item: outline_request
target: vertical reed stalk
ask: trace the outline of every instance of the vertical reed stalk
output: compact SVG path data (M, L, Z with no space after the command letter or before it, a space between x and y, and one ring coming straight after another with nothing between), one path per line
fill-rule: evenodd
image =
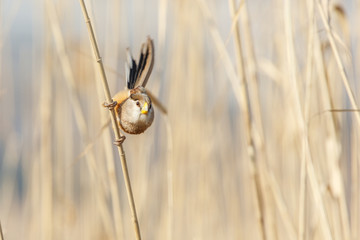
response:
M349 98L351 105L353 109L359 109L355 96L350 86L346 71L343 63L340 57L340 54L335 42L334 34L329 23L325 14L325 11L320 1L316 1L316 2L321 19L325 28L330 45L337 65L347 94ZM352 211L351 212L351 216L352 222L357 222L358 218L358 208L359 210L357 195L357 190L359 186L358 184L359 180L359 174L358 170L359 164L356 158L352 158L351 168L352 170L351 178L352 182L351 187L351 194L352 192L351 199L353 204L351 207ZM354 111L356 122L360 125L360 111ZM358 227L353 227L353 232L352 234L355 239L357 234L355 232Z
M292 17L291 14L291 1L285 0L284 5L284 28L286 47L288 74L290 85L289 86L293 96L292 100L294 104L295 115L298 120L299 129L302 139L302 154L301 158L305 165L307 177L313 196L320 220L319 223L323 231L324 237L327 239L333 239L325 209L324 202L321 192L320 185L318 181L314 166L310 149L309 139L307 126L304 112L302 111L300 93L298 84L297 69L298 64L295 52Z
M90 39L93 49L95 57L100 73L102 83L107 103L112 103L113 101L110 92L105 72L101 57L99 51L94 32L86 7L84 0L79 0L88 30ZM120 157L125 184L127 192L128 199L132 215L133 222L135 231L136 239L140 240L141 238L140 230L138 221L134 199L131 186L130 179L127 167L126 158L124 150L122 144L118 144L118 150ZM115 136L116 139L120 139L121 135L116 121L116 117L114 109L109 109L111 116L111 120Z
M168 193L167 191L168 209L168 216L167 239L173 239L173 226L174 204L174 193L173 172L174 168L173 157L174 159L173 152L173 138L172 129L170 124L170 120L166 114L164 117L166 125L167 139L167 167L166 165L167 173L167 187Z
M257 205L258 213L258 217L261 233L262 239L266 239L266 232L264 218L264 202L260 176L259 173L259 165L257 153L254 140L253 139L251 131L252 125L251 120L250 105L249 100L250 98L248 90L245 72L243 57L243 51L241 45L240 33L237 19L235 19L236 11L235 0L230 0L230 9L231 13L232 21L235 21L235 29L234 38L236 51L238 76L239 76L242 82L241 87L241 95L246 96L243 98L245 101L245 108L243 112L246 124L246 134L248 149L251 149L248 154L252 164L254 168L254 176L255 192L256 196L255 197Z
M44 65L43 75L41 79L40 90L40 106L41 126L40 130L41 134L40 139L41 143L40 154L40 186L41 216L41 239L44 240L53 238L54 234L54 222L53 189L54 180L53 173L54 165L53 167L52 150L52 124L51 124L53 117L51 110L54 103L54 100L52 96L52 81L49 63L51 62L51 55L50 51L46 51L44 57L46 62ZM45 47L49 47L49 34L46 34ZM47 27L51 26L47 21L46 26Z
M309 23L308 32L308 51L306 71L306 80L305 101L304 108L303 113L304 111L304 118L306 122L309 116L310 106L310 83L312 75L313 69L313 62L314 58L313 54L314 30L314 7L311 1L307 1L307 6ZM307 210L307 177L306 172L307 166L307 162L304 157L301 159L300 174L299 202L298 221L298 240L305 239L306 221L307 213L306 208Z
M344 65L340 57L339 51L336 45L333 33L329 23L326 18L324 10L319 0L317 1L316 1L319 13L322 21L326 30L327 35L330 43L331 48L333 52L343 83L349 98L351 105L353 109L359 109L359 108L356 101L355 96L350 86L348 78L345 69ZM356 111L354 112L357 123L360 125L360 111Z
M115 232L118 239L123 239L124 237L123 225L122 221L120 203L120 196L116 174L116 160L113 153L112 149L111 136L112 138L110 129L107 126L103 134L103 140L104 150L107 164L107 171L109 180L109 184L111 195L111 199L113 210L115 226ZM109 122L108 115L105 111L101 111L101 122L107 125ZM101 82L97 82L96 87L97 94L100 100L102 94L102 89Z
M75 117L76 123L83 141L86 142L90 139L86 127L87 123L85 115L82 110L79 97L75 90L76 86L76 82L69 58L66 52L65 45L65 41L60 28L60 24L57 15L55 6L53 2L47 0L46 5L46 10L48 14L49 22L51 26L51 30L54 40L56 50L59 57L60 63L64 77L66 81L67 86L71 92L72 108ZM101 181L97 181L96 176L97 167L94 152L90 150L86 157L86 161L90 175L91 180L94 185L94 189L97 191L102 192L104 188ZM95 200L98 207L100 211L102 221L106 231L109 233L111 230L110 226L111 226L110 221L111 217L107 211L105 201L104 194L95 193ZM113 218L117 219L116 216L120 214L117 210L118 209L115 205L113 213L115 217ZM112 191L111 193L112 197L114 195ZM114 201L111 203L116 204ZM114 229L117 229L116 225Z

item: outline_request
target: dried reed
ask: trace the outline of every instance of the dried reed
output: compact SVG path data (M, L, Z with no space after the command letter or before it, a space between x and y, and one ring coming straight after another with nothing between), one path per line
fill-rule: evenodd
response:
M80 0L80 3L84 17L88 30L90 39L93 49L95 58L97 62L102 82L107 103L111 104L113 101L110 92L104 68L96 40L93 28L86 7L84 0ZM140 240L141 238L140 230L137 216L136 211L135 203L132 191L130 179L127 166L125 152L121 143L118 147L118 151L120 156L121 164L123 172L129 203L132 215L132 221L133 221L136 239ZM111 116L111 120L115 136L116 139L120 139L121 135L116 121L116 118L114 109L109 109Z
M359 118L358 85L360 51L358 40L360 35L359 20L360 4L353 2L269 0L195 1L187 0L175 1L162 0L157 1L85 1L94 4L91 24L95 24L97 40L103 57L110 89L121 88L125 55L123 49L130 45L138 46L150 31L157 43L157 61L148 88L166 104L168 112L164 118L160 113L162 108L155 106L156 117L152 127L140 136L128 136L125 145L130 174L135 176L131 180L136 200L137 214L141 220L141 233L148 239L209 239L312 239L354 240L359 238L360 201L359 186ZM77 2L65 1L28 2L30 1L1 1L0 54L0 208L1 217L0 239L105 239L134 239L132 211L126 211L129 199L124 185L120 183L121 167L111 143L111 128L101 129L110 115L100 105L104 90L103 81L92 81L102 61L96 54L96 63L88 52L88 36L84 32Z

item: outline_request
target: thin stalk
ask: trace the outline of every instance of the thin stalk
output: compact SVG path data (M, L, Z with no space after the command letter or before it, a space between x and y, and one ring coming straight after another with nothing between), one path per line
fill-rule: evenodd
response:
M167 147L167 161L166 165L167 171L167 186L168 190L167 194L168 206L168 220L167 239L173 239L173 231L174 199L174 187L173 174L174 170L173 149L173 136L170 121L167 115L164 115L165 125L166 123L167 142L168 140Z
M321 18L322 21L326 30L329 41L338 67L340 72L341 78L342 80L347 93L351 104L353 109L359 109L359 108L356 102L355 96L350 86L348 78L345 69L344 65L340 57L339 51L335 43L334 35L328 22L323 8L321 5L320 1L317 1L317 4L318 8ZM356 121L360 126L360 112L355 112Z
M305 98L304 96L305 102L303 111L304 115L304 120L308 122L310 107L310 100L311 78L313 70L313 64L314 58L313 53L314 25L314 7L311 0L308 0L307 4L309 24L308 31L308 50L306 72L306 83ZM307 210L306 212L308 202L307 201L308 196L307 187L307 176L306 172L307 166L307 162L305 158L302 158L301 161L300 176L299 199L298 224L298 232L297 239L301 240L306 238L305 236L307 214ZM303 153L305 156L305 145L303 145Z
M88 13L86 7L84 0L79 0L88 30L90 39L93 49L95 57L100 73L102 83L104 90L106 100L109 104L113 103L108 84L105 72L104 67L99 51L94 32ZM126 158L124 150L122 144L118 144L118 150L122 167L127 194L132 216L135 231L136 239L140 240L141 238L140 230L138 221L134 199L132 191L130 179L127 167ZM113 130L115 135L115 139L120 139L121 135L116 121L116 117L114 109L109 108Z
M65 41L61 31L59 22L54 3L50 1L46 1L46 11L47 11L56 50L59 57L60 63L64 76L67 85L71 93L72 107L73 113L74 111L75 121L80 133L82 139L86 142L90 139L87 130L87 123L85 115L82 110L79 97L76 91L76 83L73 71L71 66L70 59L66 52L65 45ZM102 192L104 191L104 185L102 181L97 181L96 176L97 169L95 157L93 151L89 151L86 155L86 161L90 175L92 181L97 191ZM106 231L111 232L109 219L111 218L106 208L106 201L103 193L96 194L95 195L95 200L101 214L101 218ZM120 214L113 201L114 212L113 210L114 218L117 219L116 216ZM111 192L112 197L113 196L113 192Z
M41 119L40 130L41 134L40 139L40 173L41 211L41 239L52 239L54 235L54 210L53 187L54 181L53 170L54 168L52 158L52 122L53 118L52 111L52 107L54 103L54 99L52 96L52 92L53 84L51 80L51 68L49 65L51 57L50 51L45 51L45 62L40 87L40 113ZM47 31L45 43L46 49L49 49L50 36ZM47 27L51 25L46 21Z
M327 73L326 66L324 58L324 54L325 49L322 48L320 42L319 38L316 34L316 47L317 57L318 66L319 70L318 71L321 75L320 81L324 87L322 87L324 96L324 101L327 102L328 109L335 109L333 97L331 95L331 90L330 81L329 77ZM343 229L342 233L343 233L342 239L350 239L350 232L349 213L347 209L346 202L346 195L344 191L343 182L338 182L340 189L336 195L332 194L333 200L337 202L339 210L341 225ZM337 111L330 111L331 115L331 121L328 122L329 137L333 138L339 144L340 144L339 123L338 119L335 115ZM340 156L338 156L333 160L328 159L329 169L333 169L332 171L338 172L339 175L342 175L341 171L339 167ZM314 32L318 32L317 24L314 24ZM308 1L314 4L311 0ZM351 211L352 214L356 211ZM345 179L342 176L341 179Z
M286 45L287 63L288 61L290 87L292 92L293 98L292 100L296 106L296 108L294 108L296 116L298 120L299 127L299 131L302 136L302 155L301 157L302 161L305 161L306 174L306 178L309 182L310 189L312 190L313 196L315 203L319 216L319 223L323 231L325 239L333 239L330 228L325 209L324 202L321 192L320 185L318 181L318 177L315 171L312 156L310 150L309 136L306 121L306 114L304 114L302 110L297 75L297 61L295 53L292 19L290 11L291 7L291 3L289 0L285 0L284 3L284 29L286 41Z
M334 32L333 32L329 23L325 15L325 12L319 0L316 2L320 16L326 30L329 41L335 60L340 72L341 78L353 109L357 109L359 108L356 101L355 96L350 86L348 78L345 69L344 65L340 57L340 54L335 42ZM348 220L346 208L346 204L344 199L343 193L338 201L344 233L344 237L347 239L350 239L350 224ZM358 162L353 160L352 160L351 164L352 168L352 172L351 176L352 180L352 189L358 189L358 181L359 177L358 172ZM357 203L352 206L351 216L357 216L358 211L358 207ZM354 110L356 120L359 125L360 123L360 112ZM351 200L357 197L356 190L350 192L352 193ZM327 81L327 86L329 90L329 84ZM335 128L337 122L334 121ZM351 222L355 222L353 217ZM333 119L335 119L333 114L332 112ZM357 229L356 227L352 229Z
M120 196L116 174L116 159L114 158L114 154L112 150L111 137L111 130L108 128L110 121L108 114L104 111L101 111L101 115L100 117L102 125L106 125L103 130L103 139L104 151L106 159L107 164L107 170L111 195L113 211L114 215L114 225L117 239L124 239L123 222L122 224L120 201ZM102 89L101 82L97 82L96 86L97 96L102 96Z
M247 127L246 128L247 132L246 136L249 149L253 149L254 151L249 152L249 156L252 164L254 168L254 179L256 198L258 213L258 217L261 233L262 239L267 239L266 234L265 222L264 217L264 203L263 194L261 186L261 181L259 173L259 166L258 157L255 150L256 149L255 143L253 139L251 131L252 125L251 120L250 105L249 100L250 98L248 90L245 72L243 56L243 51L241 45L240 33L238 23L239 22L235 19L236 15L236 9L235 2L236 1L232 0L229 2L230 6L231 16L233 21L235 21L234 38L236 51L238 75L242 82L241 89L241 93L244 97L245 102L244 106L246 107L243 112Z

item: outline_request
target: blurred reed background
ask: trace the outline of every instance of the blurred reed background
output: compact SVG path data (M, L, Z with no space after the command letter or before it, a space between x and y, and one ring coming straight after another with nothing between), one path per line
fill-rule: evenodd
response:
M127 137L124 145L143 239L360 239L359 208L359 141L360 111L339 111L359 108L359 70L360 6L358 1L281 0L263 1L212 1L198 0L166 1L138 1L87 1L112 93L124 88L124 67L126 46L137 56L142 42L150 35L155 41L155 67L147 86L167 107L168 115L164 116L157 109L154 124L143 135ZM86 28L78 1L35 1L5 0L0 2L0 213L1 228L5 239L135 239L117 151L112 144L113 136L111 129L100 130L110 115L101 105L104 97Z

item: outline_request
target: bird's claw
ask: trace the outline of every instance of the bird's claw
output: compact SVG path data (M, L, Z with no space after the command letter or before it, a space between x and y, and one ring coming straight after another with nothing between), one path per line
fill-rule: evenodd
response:
M108 103L104 102L103 105L103 107L105 107L109 109L110 110L111 110L118 104L117 101L112 101L114 102Z
M114 143L114 145L119 146L123 143L126 138L125 136L121 136L120 138L115 140Z

